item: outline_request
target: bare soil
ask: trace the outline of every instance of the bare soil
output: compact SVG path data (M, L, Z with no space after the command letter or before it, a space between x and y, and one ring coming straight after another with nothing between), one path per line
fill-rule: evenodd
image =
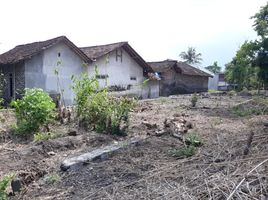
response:
M131 115L130 124L127 137L118 137L80 130L73 124L63 126L55 124L53 129L66 133L71 129L77 130L77 136L68 136L67 134L60 138L41 142L32 142L31 138L24 140L14 137L9 130L10 121L14 121L14 115L4 116L5 122L1 123L2 131L0 137L0 177L13 172L23 181L23 191L10 199L58 199L62 200L75 199L170 199L225 199L234 191L233 199L259 199L268 197L268 154L268 130L264 125L268 120L268 115L253 115L240 117L233 113L233 107L242 102L248 101L249 97L230 96L218 96L206 95L200 96L196 107L192 109L189 95L180 95L166 98L139 101L139 105ZM60 164L65 158L80 154L120 140L126 140L132 137L146 137L146 139L138 146L128 148L103 161L96 161L89 163L78 170L73 170L65 172L60 171ZM184 148L184 142L167 134L156 136L157 131L163 130L165 119L173 116L178 116L193 123L194 127L187 134L195 133L202 139L202 146L198 147L195 155L187 158L178 158L171 155L171 150ZM240 181L244 182L235 190Z

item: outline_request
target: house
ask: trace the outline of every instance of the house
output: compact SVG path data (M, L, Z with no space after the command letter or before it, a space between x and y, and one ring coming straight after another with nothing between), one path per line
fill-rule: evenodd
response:
M139 96L143 98L154 98L159 97L159 82L154 75L154 71L148 63L126 42L119 42L117 43L86 47L79 48L93 61L88 69L88 74L94 74L95 72L94 66L97 66L99 82L102 88L106 86L114 90L121 90L120 94L134 94ZM143 84L146 79L150 80L144 88Z
M208 78L213 76L209 74L188 64L187 63L169 59L164 61L154 62L147 62L153 69L153 70L159 74L161 79L160 84L160 96L166 96L174 94L181 94L199 92L207 92L208 88Z
M49 40L27 44L17 46L7 52L0 55L0 69L4 75L6 81L4 89L4 99L9 102L12 99L20 97L22 91L26 88L35 88L33 87L41 88L51 94L56 94L61 93L66 106L72 104L74 99L74 93L70 88L72 83L71 78L72 75L78 75L86 71L85 65L88 65L93 61L89 58L65 36L61 36ZM58 77L55 73L55 70L59 70Z
M16 46L16 47L0 55L0 72L4 73L5 85L3 95L6 102L10 102L13 99L20 98L22 93L25 88L41 88L52 95L61 95L65 105L72 105L74 102L75 95L71 88L72 83L71 76L78 76L83 73L95 74L95 65L98 66L99 73L97 76L101 86L119 86L135 92L144 98L151 97L157 97L159 94L159 85L158 81L154 80L154 72L152 69L127 42L118 43L109 45L82 48L80 49L65 36L61 36L49 40ZM145 79L150 80L146 87L140 87ZM104 85L106 80L109 85Z
M213 90L226 91L234 89L237 87L237 84L229 84L225 79L225 74L223 73L218 73L220 74L216 74L212 77L214 78L209 78L209 89Z

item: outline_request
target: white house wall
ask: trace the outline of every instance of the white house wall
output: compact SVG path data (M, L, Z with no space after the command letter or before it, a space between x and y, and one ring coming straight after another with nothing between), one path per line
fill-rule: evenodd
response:
M71 88L72 83L71 76L74 75L79 75L83 72L86 72L86 68L83 64L83 60L66 45L64 43L60 43L56 45L31 58L31 59L25 62L25 86L29 88L37 87L43 89L49 93L60 93L59 89L63 90L63 99L66 105L70 105L74 103L74 93ZM57 68L59 72L59 81L57 81L57 75L54 73ZM59 60L61 64L57 66ZM60 88L58 84L58 83L60 83Z
M122 49L122 63L120 58L119 57L117 62L116 59L116 51L111 52L109 55L106 55L100 58L96 61L89 67L88 72L90 74L94 74L94 66L95 64L98 68L98 73L101 75L105 75L107 74L109 76L107 80L107 86L122 86L126 88L129 85L136 86L141 84L145 79L143 75L143 70L141 66L132 58L131 58L127 52ZM106 80L104 79L99 79L99 83L103 88L106 84ZM136 80L130 80L130 76L136 77Z

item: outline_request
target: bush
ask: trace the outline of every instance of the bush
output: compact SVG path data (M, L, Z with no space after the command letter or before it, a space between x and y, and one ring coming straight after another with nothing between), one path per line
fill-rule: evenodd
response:
M198 98L196 94L197 93L194 93L191 98L191 106L194 107L195 107L198 100Z
M188 135L189 136L185 138L185 143L188 145L192 146L197 147L202 145L202 142L199 136L195 133L191 133Z
M174 149L170 151L171 156L179 158L185 158L190 157L194 155L196 151L196 148L194 146L190 145L180 149Z
M128 114L134 106L135 103L133 99L125 97L116 98L108 95L107 89L100 90L97 79L95 77L90 77L87 75L83 75L79 78L73 78L74 84L73 88L76 95L75 102L76 100L77 111L80 122L80 125L82 125L86 128L92 127L98 132L102 132L121 135L125 131L120 127L123 122L127 127L128 118Z
M12 101L11 105L15 108L15 110L17 121L17 127L16 132L20 134L31 134L37 131L40 127L41 126L49 122L53 117L53 111L55 107L55 104L48 94L41 89L35 88L31 89L27 89L25 90L25 94L21 100Z
M10 199L8 197L8 195L6 191L7 188L14 176L15 175L8 175L4 177L0 180L0 200L6 200Z

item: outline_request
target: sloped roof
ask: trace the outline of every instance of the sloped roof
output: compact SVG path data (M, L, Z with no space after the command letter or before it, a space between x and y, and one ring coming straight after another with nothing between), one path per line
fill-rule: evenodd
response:
M101 57L106 55L111 52L114 51L119 48L123 48L139 65L143 68L144 72L148 73L149 72L154 72L153 70L143 58L127 43L129 42L117 42L119 43L115 43L103 45L94 46L84 47L79 48L87 55L87 56L93 60L94 60Z
M33 56L51 47L60 42L63 42L68 46L79 56L86 62L91 62L91 59L89 58L65 36L61 36L55 38L44 41L37 42L21 45L19 45L12 49L0 55L0 64L11 64L19 62L23 60L29 59Z
M174 69L176 66L177 61L175 60L168 60L170 59L162 61L154 62L148 62L148 64L152 67L154 71L159 72L163 72L167 71L171 69Z
M148 62L148 64L152 67L154 71L159 72L163 72L168 70L171 69L179 73L187 75L196 76L202 76L211 77L213 76L203 71L188 64L184 62L173 60L168 60L170 59L162 61L154 62Z
M188 64L184 62L179 62L181 61L177 62L177 66L181 69L182 73L183 74L187 75L200 76L213 77L212 75L205 72L199 69Z

